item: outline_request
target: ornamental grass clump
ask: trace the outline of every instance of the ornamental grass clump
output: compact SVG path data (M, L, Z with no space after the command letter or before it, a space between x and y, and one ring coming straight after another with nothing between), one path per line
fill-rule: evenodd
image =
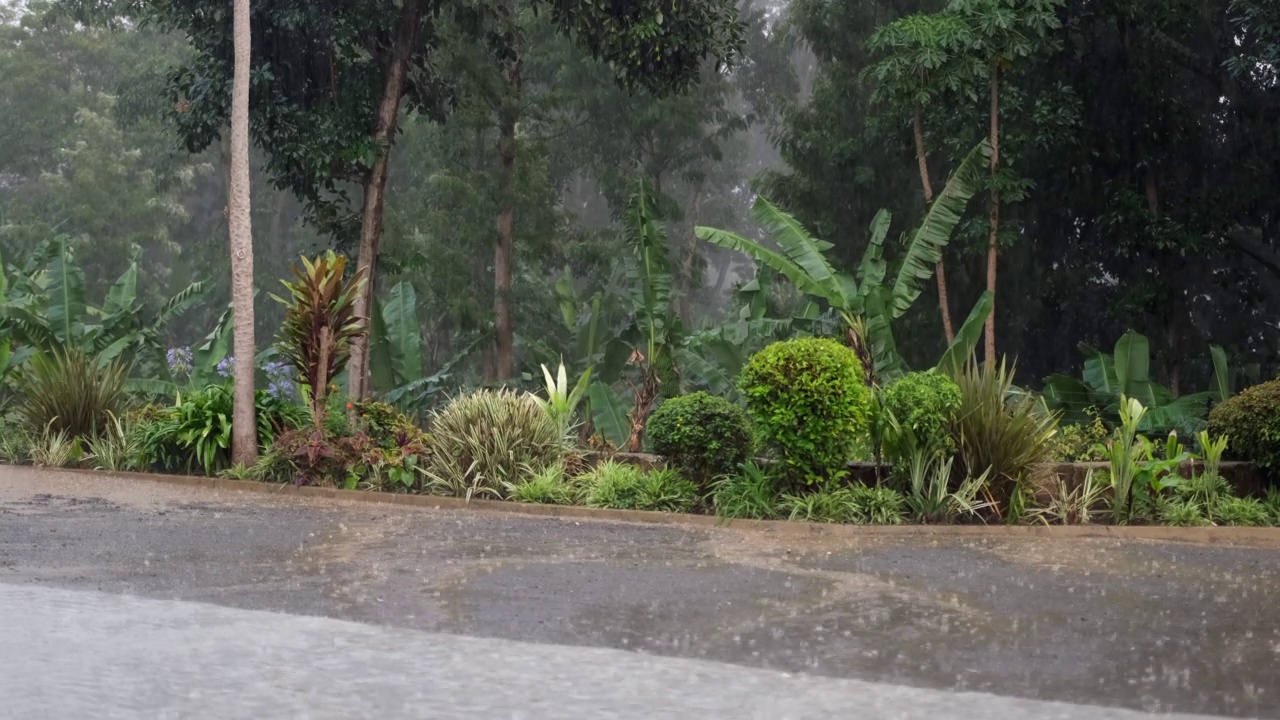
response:
M537 399L527 393L503 390L480 390L460 396L434 414L424 442L428 455L422 469L427 490L435 493L468 498L479 496L504 499L509 488L520 483L526 477L537 474L558 463L575 464L577 454L572 441L563 431L561 424L545 411Z

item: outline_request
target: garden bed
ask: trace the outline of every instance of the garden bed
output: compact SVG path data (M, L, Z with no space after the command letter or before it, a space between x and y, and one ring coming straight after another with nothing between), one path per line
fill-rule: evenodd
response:
M439 510L461 510L596 521L660 524L707 528L725 528L789 536L863 537L880 535L1041 537L1108 538L1230 544L1276 539L1280 534L1276 528L1248 527L1200 527L1081 525L1070 526L983 524L955 525L856 525L784 520L731 519L698 514L556 505L399 493L382 492L289 484L282 484L214 477L67 468L59 469L0 464L0 469L8 472L67 473L93 478L106 478L204 488L218 492L239 492L288 497L340 500Z

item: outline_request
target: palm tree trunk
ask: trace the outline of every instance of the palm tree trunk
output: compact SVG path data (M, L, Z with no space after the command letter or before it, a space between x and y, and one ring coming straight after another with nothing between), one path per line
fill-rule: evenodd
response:
M504 380L514 376L514 331L511 310L511 297L514 236L515 190L517 148L515 128L520 113L522 64L517 39L515 0L506 0L504 5L509 25L510 56L502 64L502 71L507 87L499 109L499 136L498 147L500 159L498 190L497 242L494 257L494 289L495 331L494 342L495 370L497 379Z
M999 164L999 67L993 63L990 72L990 143L991 147L990 170L992 182L989 217L989 233L987 255L987 290L992 294L993 302L992 309L985 323L985 357L987 363L994 363L996 359L995 328L996 309L999 305L995 300L997 272L998 236L1000 217L1000 194L995 182Z
M376 264L382 225L390 153L409 64L416 39L421 16L419 0L403 0L396 39L393 46L382 97L375 120L373 137L380 150L374 164L365 177L361 229L356 270L363 269L368 280L356 300L354 309L357 317L367 319L371 309L376 277ZM368 327L366 322L366 330L352 340L349 367L349 393L353 399L362 400L369 394Z
M230 190L228 200L228 219L230 239L234 328L233 340L234 354L237 360L234 370L232 433L232 461L238 464L253 465L258 459L257 431L254 390L255 350L253 292L253 245L252 241L248 127L250 56L251 35L250 31L249 0L233 0L233 19L234 66L232 96L230 144Z
M933 202L933 192L927 166L923 127L922 108L918 103L915 107L913 120L915 144L918 166L924 199L927 207ZM944 260L941 256L935 266L941 318L948 347L953 343L955 338L952 320L949 308L949 301Z

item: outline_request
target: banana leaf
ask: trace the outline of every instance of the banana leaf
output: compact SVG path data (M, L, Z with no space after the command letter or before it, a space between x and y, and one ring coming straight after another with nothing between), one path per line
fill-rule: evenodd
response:
M421 377L423 370L422 344L421 331L416 312L417 304L415 291L411 283L402 280L392 290L388 300L382 309L384 327L391 351L391 361L397 380L395 384L402 384Z
M1114 398L1118 400L1120 390L1113 358L1109 355L1086 344L1081 343L1079 347L1088 357L1084 365L1083 376L1084 382L1097 397L1110 399Z
M1147 409L1160 405L1155 395L1149 375L1150 355L1149 341L1145 336L1129 329L1117 342L1112 356L1117 386L1121 395L1138 399Z
M1089 388L1079 379L1060 374L1056 374L1045 378L1042 395L1047 406L1062 413L1062 422L1066 424L1086 424L1091 420L1086 409L1097 405Z
M828 298L832 294L839 294L842 306L847 306L852 296L844 296L836 278L837 274L822 253L832 245L813 238L793 216L779 209L763 197L758 197L752 208L752 214L757 223L764 229L783 251L788 259L816 283L828 289Z
M1208 404L1217 394L1212 391L1206 391L1181 396L1159 405L1148 408L1139 426L1140 431L1163 435L1175 430L1185 437L1191 437L1204 428Z
M836 285L833 279L827 285L809 275L807 271L783 254L732 232L706 227L697 227L694 232L700 239L730 250L742 253L788 278L797 288L802 293L825 299L833 304L842 304L844 299L836 289Z
M385 311L381 300L375 296L372 299L370 311L369 366L370 381L375 389L392 389L409 381L398 382L392 358L393 350L389 339L385 319Z
M49 302L46 312L49 326L59 341L65 344L70 344L76 340L77 328L85 314L84 277L80 268L73 263L65 235L56 239L61 251L57 253L48 267L47 280L47 290Z
M985 291L979 299L956 334L955 339L943 354L937 366L938 371L954 379L959 376L965 365L973 355L981 338L985 322L992 310L994 299L992 293Z
M991 145L984 139L969 154L953 174L928 210L921 225L909 243L892 290L892 319L900 318L922 293L926 281L932 276L955 227L960 220L970 199L981 187L981 169L987 165L991 155Z
M616 446L621 447L626 443L630 435L630 423L627 404L619 394L606 384L596 381L589 386L588 393L589 408L595 432Z
M1215 402L1224 402L1232 396L1232 378L1225 350L1220 346L1211 344L1210 349L1214 369L1215 381L1215 394L1213 398Z
M102 310L105 315L117 315L125 313L132 313L136 311L137 263L133 260L128 268L112 286L108 291Z
M870 224L868 234L868 245L864 253L858 269L856 278L858 286L865 292L872 287L878 287L883 283L886 272L887 265L883 258L883 244L891 223L891 215L886 209L881 209L876 214Z

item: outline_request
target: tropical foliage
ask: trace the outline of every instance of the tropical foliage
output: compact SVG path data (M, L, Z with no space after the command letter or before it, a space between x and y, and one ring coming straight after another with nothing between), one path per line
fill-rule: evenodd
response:
M350 357L350 343L363 329L363 319L354 315L355 302L366 281L363 270L356 271L352 277L344 279L346 260L330 251L312 261L304 257L301 268L293 267L294 281L282 281L289 294L287 298L272 296L287 308L280 332L279 350L297 371L309 392L313 421L318 429L324 424L325 400L329 386L345 368Z

